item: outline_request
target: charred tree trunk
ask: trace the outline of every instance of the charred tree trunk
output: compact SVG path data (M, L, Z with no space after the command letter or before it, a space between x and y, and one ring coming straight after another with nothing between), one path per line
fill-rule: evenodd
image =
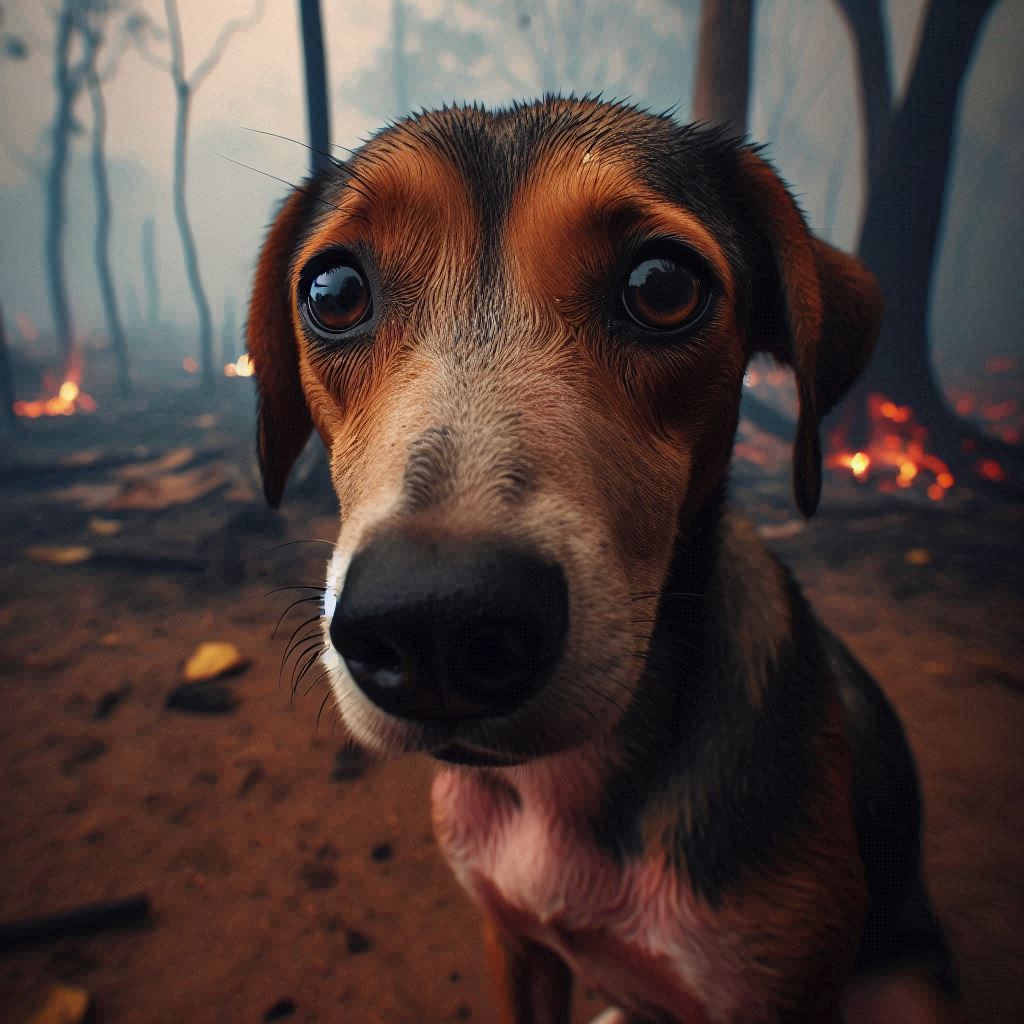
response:
M91 102L93 120L91 160L96 200L95 258L106 322L116 362L118 392L124 397L131 393L129 356L114 283L110 260L111 203L105 151L106 112L101 83L96 67L96 54L98 39L91 34L88 43L89 54L86 65L86 80Z
M320 4L319 0L300 0L300 16L305 72L307 117L309 141L311 149L311 173L331 165L329 151L330 119L325 57Z
M160 313L160 301L159 280L156 267L155 225L154 218L150 216L145 219L142 226L142 238L141 242L143 271L146 293L146 323L150 329L155 330L159 327Z
M877 175L892 119L892 90L889 67L889 51L880 0L836 0L853 38L860 92L861 117L866 156L865 163L868 181L873 181Z
M694 120L727 125L737 134L745 134L747 127L750 80L750 51L752 28L752 0L702 0L698 60L693 113Z
M13 371L10 360L6 337L2 308L0 306L0 405L2 409L0 413L0 420L12 428L16 425L17 419L13 409L15 397Z
M72 0L65 0L58 14L55 41L54 81L56 93L56 108L52 132L50 158L45 181L46 205L45 253L47 271L48 296L52 308L57 341L63 362L63 377L67 376L73 362L75 341L64 260L63 245L66 216L66 181L69 158L70 138L74 128L73 106L81 87L79 71L71 66L71 53L76 27L76 22Z
M177 101L175 122L173 196L175 218L182 246L187 279L197 311L199 335L201 378L203 390L208 394L213 394L217 383L213 360L213 327L212 316L200 273L198 254L187 208L186 189L187 134L191 100L191 91L186 81L182 79L175 83Z
M303 50L306 75L306 97L312 172L330 165L329 134L329 96L319 0L300 0ZM294 483L292 492L320 498L333 493L328 459L325 450L321 448L307 475Z
M752 30L752 0L702 0L694 105L692 115L694 119L727 126L736 135L745 135L747 130L750 74L750 49ZM744 389L742 414L761 429L788 441L792 438L794 423Z
M235 302L233 296L229 293L224 297L223 317L221 337L221 345L220 362L234 361L237 357L241 342L237 324Z
M184 72L184 58L180 24L175 0L164 0L171 46L171 68L176 97L173 170L173 202L176 223L182 245L186 274L197 312L198 322L202 389L210 396L215 391L216 379L213 358L213 320L201 276L197 249L188 213L186 193L187 137L192 95L192 88Z
M201 379L203 390L210 396L215 390L217 376L214 366L213 335L213 319L200 272L198 254L187 208L186 191L187 139L192 97L204 80L218 65L232 36L256 23L262 15L263 1L257 0L250 14L230 21L221 29L208 55L194 70L190 76L186 74L184 50L177 4L177 0L164 0L170 47L170 61L154 61L169 71L174 86L176 102L174 150L173 194L175 218L181 240L187 278L197 310L200 348Z
M980 31L995 0L931 0L926 12L917 53L904 100L889 117L884 143L875 142L877 164L869 179L868 200L857 252L877 276L887 306L877 352L865 375L851 394L846 412L850 443L857 444L867 441L866 395L877 390L898 403L911 405L938 450L950 459L959 460L962 441L969 439L976 453L1005 455L1012 447L981 434L948 409L930 361L927 322L961 89ZM862 100L868 154L879 132L880 113L868 99L867 85ZM877 65L878 55L860 57L860 49L872 46L871 35L854 30L860 68Z

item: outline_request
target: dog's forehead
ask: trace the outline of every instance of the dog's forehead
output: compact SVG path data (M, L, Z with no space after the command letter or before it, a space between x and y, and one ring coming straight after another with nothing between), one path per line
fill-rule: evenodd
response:
M401 200L408 205L423 201L431 193L448 215L464 200L484 235L497 235L527 187L545 183L552 192L564 188L567 181L590 186L580 192L580 202L594 205L642 188L695 214L728 249L734 247L728 185L737 152L735 141L717 132L678 124L667 115L651 114L624 104L569 99L551 100L494 111L476 107L454 107L425 112L384 129L357 151L347 164L321 182L320 193L327 204L365 211ZM544 202L544 189L532 188L532 199Z

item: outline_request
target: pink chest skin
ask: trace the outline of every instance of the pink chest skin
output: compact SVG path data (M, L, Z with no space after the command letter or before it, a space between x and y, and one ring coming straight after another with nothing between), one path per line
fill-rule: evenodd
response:
M656 854L621 866L592 843L580 807L586 807L588 785L585 775L535 765L509 776L520 799L500 783L472 773L446 769L439 772L433 785L434 827L457 878L479 904L513 934L533 940L557 951L576 973L621 1008L652 1017L697 1023L759 1018L765 1004L759 977L764 965L753 965L735 934L713 909L698 900Z

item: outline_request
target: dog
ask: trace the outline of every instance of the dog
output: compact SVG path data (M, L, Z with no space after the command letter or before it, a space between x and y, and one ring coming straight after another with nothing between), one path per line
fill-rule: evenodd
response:
M876 684L811 612L792 579L727 502L727 476L747 361L762 352L793 368L799 403L792 477L797 508L811 517L821 494L819 425L869 360L882 307L876 282L858 261L813 236L788 189L757 149L720 131L597 99L551 98L494 112L458 105L400 120L290 194L270 228L255 272L246 337L258 384L258 452L267 501L279 505L289 471L314 428L324 440L342 516L323 598L324 663L340 714L354 741L384 756L419 751L438 762L431 798L437 838L457 877L484 913L488 955L509 1023L567 1022L574 973L608 997L607 1022L935 1020L955 990L954 966L922 881L916 772L898 720Z

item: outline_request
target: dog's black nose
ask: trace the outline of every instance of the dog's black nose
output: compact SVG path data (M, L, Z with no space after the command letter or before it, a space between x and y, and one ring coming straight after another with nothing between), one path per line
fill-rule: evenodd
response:
M356 683L375 704L393 715L416 719L460 719L509 713L540 688L561 655L568 626L568 594L561 566L518 548L496 543L412 538L403 535L377 538L353 558L330 626L330 637Z

